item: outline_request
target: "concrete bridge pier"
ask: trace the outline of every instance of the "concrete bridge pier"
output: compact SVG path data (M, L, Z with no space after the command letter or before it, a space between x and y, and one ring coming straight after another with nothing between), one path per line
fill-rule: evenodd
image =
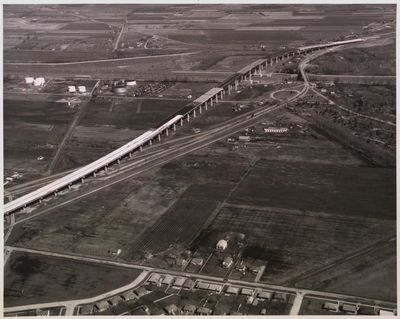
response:
M212 108L213 104L213 98L211 98L210 101L210 105Z
M176 124L174 122L173 127L173 131L176 131Z
M187 114L187 122L190 122L190 116L191 115Z
M167 127L165 131L166 132L166 136L169 136L169 129Z
M81 178L81 182L83 185L84 181L84 178Z
M69 184L68 187L69 190L71 190L71 184Z
M180 121L180 126L183 126L183 118L181 118Z
M94 173L93 171L93 177L96 177L97 176L95 171Z
M149 142L149 146L152 146L152 140L150 138Z
M120 159L117 159L117 164L120 164Z
M199 114L202 114L202 106L200 103L199 110Z
M228 95L232 94L231 93L231 85L228 85Z
M109 171L108 170L108 167L106 165L104 168L105 172Z
M215 97L215 102L218 103L218 94L216 94Z
M220 93L220 99L223 100L224 95L224 91L223 89Z
M158 141L161 141L161 136L162 135L158 134Z
M208 103L209 102L205 101L205 110L208 110Z

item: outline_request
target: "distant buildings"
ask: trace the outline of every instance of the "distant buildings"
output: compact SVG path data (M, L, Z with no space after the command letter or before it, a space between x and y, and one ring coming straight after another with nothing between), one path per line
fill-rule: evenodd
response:
M45 82L45 79L43 77L39 77L35 79L34 80L33 82L34 86L43 86Z
M264 132L267 133L286 133L288 132L288 128L286 127L267 127L269 128L264 128Z
M223 260L222 265L224 268L228 268L231 267L232 263L233 265L233 258L228 256L229 257L227 257Z
M222 239L221 240L220 239L216 245L216 249L220 251L222 251L226 250L227 246L228 246L228 242L226 240Z

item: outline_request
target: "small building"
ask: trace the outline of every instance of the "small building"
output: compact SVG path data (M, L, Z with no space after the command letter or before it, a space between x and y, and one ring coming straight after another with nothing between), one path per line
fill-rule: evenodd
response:
M322 88L321 91L322 93L326 93L328 91L326 89Z
M267 133L286 133L288 132L288 128L286 127L267 127L269 128L264 128L264 132Z
M246 300L246 301L248 304L252 304L253 303L255 298L254 297L253 295L249 296L248 296Z
M208 289L209 287L209 283L207 283L199 281L198 283L197 281L196 288L201 289Z
M80 307L80 309L79 313L82 315L89 315L93 313L93 305L91 304L86 304L88 305L84 305Z
M195 305L187 304L183 307L184 316L185 315L193 315L195 312L197 308Z
M275 292L274 297L274 299L282 302L286 302L287 300L287 294L285 293L279 292Z
M222 239L218 241L216 245L216 249L222 251L226 250L227 246L228 246L228 242L226 240Z
M250 136L244 135L240 135L242 136L239 136L238 140L241 142L250 142L251 139Z
M153 283L159 282L161 278L161 275L156 273L154 273L149 277L148 282Z
M33 84L34 80L34 78L32 77L25 77L25 83L28 84Z
M136 295L140 298L146 295L152 291L149 291L143 287L140 287L134 291Z
M43 77L39 77L35 79L34 80L33 82L34 86L40 86L44 85L45 81L45 79Z
M163 280L162 283L162 284L171 285L174 279L174 277L170 275L166 275Z
M249 296L253 295L254 290L253 289L243 288L241 290L241 294L244 295Z
M137 295L131 290L130 290L126 292L121 295L124 300L127 301L135 299L137 299Z
M102 312L109 309L110 308L110 304L106 301L108 300L103 300L99 302L98 301L95 305L95 309L96 308L98 312Z
M273 294L272 292L264 291L259 291L257 295L258 298L268 300L272 299Z
M174 304L169 304L171 305L167 305L164 309L167 313L167 314L172 315L177 315L179 314L179 310L177 306Z
M68 86L68 92L71 93L75 93L76 91L76 87L71 85L72 86Z
M86 91L86 87L84 86L78 86L78 91L81 93L85 93Z
M374 307L363 306L359 306L358 313L360 315L376 315L377 313Z
M232 286L230 286L226 289L226 293L231 294L235 294L235 295L239 294L239 292L240 288Z
M210 284L208 288L208 289L219 293L221 292L223 287L222 285L214 284Z
M395 315L394 311L393 311L382 309L379 310L379 315L382 316L393 316Z
M173 286L176 287L182 287L185 282L186 279L182 277L178 277L180 278L176 278L173 283Z
M262 308L260 312L260 315L266 315L267 313L267 312L266 308Z
M204 307L199 307L198 309L197 307L196 313L199 315L210 315L212 314L212 310L208 308Z
M127 81L126 84L128 86L136 86L137 84L138 83L134 80L130 80L132 81Z
M325 302L322 307L323 309L328 310L334 312L338 312L339 308L339 304L338 303L326 302Z
M192 258L191 263L196 266L202 266L204 262L203 258Z
M123 299L118 295L116 295L109 299L109 303L113 306L115 306Z
M343 304L342 307L342 311L346 313L357 314L358 309L357 305L353 304Z
M191 289L195 286L195 282L193 280L189 279L188 279L184 282L183 287L183 288L187 289Z
M224 268L228 268L232 266L233 262L233 258L228 256L229 257L225 257L222 263L222 265Z

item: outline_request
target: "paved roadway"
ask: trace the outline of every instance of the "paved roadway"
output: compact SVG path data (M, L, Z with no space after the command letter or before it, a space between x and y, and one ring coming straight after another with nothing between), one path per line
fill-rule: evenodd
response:
M31 213L26 217L19 220L14 224L18 224L37 216L87 196L91 194L116 184L120 182L138 175L148 170L166 163L189 153L205 147L217 141L228 137L235 133L240 131L257 122L263 116L269 113L284 107L287 103L303 96L307 92L304 88L303 90L286 102L273 105L268 107L264 107L259 110L252 113L245 113L241 115L220 124L217 127L191 137L189 141L181 141L168 147L159 153L141 159L139 163L135 162L129 165L133 166L133 172L128 174L125 172L124 176L103 186L99 187L49 208L35 213Z
M346 47L340 46L339 47L331 48L321 51L319 51L308 56L303 60L299 64L299 71L300 71L306 86L310 89L316 94L327 101L330 105L334 106L351 114L357 115L357 116L369 119L380 123L396 127L396 123L391 122L387 121L374 117L359 113L345 107L339 105L325 96L315 89L315 84L310 82L309 82L306 71L305 71L308 63L326 53L346 49ZM369 40L373 40L371 37ZM360 45L362 44L357 44Z
M12 62L4 63L4 65L16 65L27 66L31 65L36 66L53 66L78 65L87 64L100 63L109 62L126 61L137 60L150 59L162 57L185 56L197 54L204 51L191 51L193 52L175 53L160 55L145 56L133 57L122 58L110 59L102 59L85 61L69 62L50 63L40 62L36 63L30 62Z

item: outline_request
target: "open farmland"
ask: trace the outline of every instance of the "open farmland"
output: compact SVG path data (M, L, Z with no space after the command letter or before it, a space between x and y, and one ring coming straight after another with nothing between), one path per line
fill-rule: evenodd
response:
M91 297L119 287L134 280L140 274L141 270L131 269L122 269L114 267L69 260L39 255L16 252L10 259L4 271L7 280L4 288L5 292L5 297L4 302L6 307L35 303L41 303L58 301L66 299L78 299ZM51 290L51 294L47 293Z
M20 179L16 179L12 184L21 182L35 178L44 173L65 133L77 110L67 107L63 104L52 101L16 99L14 98L4 100L4 115L6 123L4 130L4 134L5 140L4 147L6 151L4 159L5 169L5 178L14 172L18 172L24 175ZM43 160L38 160L41 156Z
M75 128L70 139L64 149L57 170L61 171L89 163L137 137L145 131L155 126L188 103L190 101L147 99L126 99L99 97L90 101L81 119Z
M259 160L254 167L232 196L229 202L240 205L259 205L269 207L277 207L352 216L367 217L394 220L395 216L395 170L390 168L353 167L349 166L301 163L289 163L274 161ZM385 193L377 193L375 189L386 189Z
M245 315L323 314L322 302L337 300L342 315L343 302L368 303L368 311L387 306L396 315L396 169L395 50L396 6L376 4L337 5L315 4L108 4L8 5L4 6L4 139L5 229L4 270L6 315L40 315L37 303L57 301L51 314L138 315L188 314ZM125 296L112 296L116 287L125 289L144 269L145 278ZM70 300L98 295L82 308ZM28 303L28 308L6 309ZM97 161L77 172L73 170Z
M240 232L245 234L247 245L241 257L250 260L254 259L269 262L262 278L269 282L277 284L287 281L293 276L310 268L322 265L326 262L371 244L382 238L383 233L389 236L395 234L395 226L389 221L385 221L374 218L365 218L299 211L285 209L240 205L227 205L222 208L207 231L213 233Z
M395 75L395 69L393 68L396 58L395 51L395 43L393 42L390 44L370 47L349 49L348 50L330 53L319 58L312 62L312 67L308 70L312 73L321 74L328 74L371 75Z

